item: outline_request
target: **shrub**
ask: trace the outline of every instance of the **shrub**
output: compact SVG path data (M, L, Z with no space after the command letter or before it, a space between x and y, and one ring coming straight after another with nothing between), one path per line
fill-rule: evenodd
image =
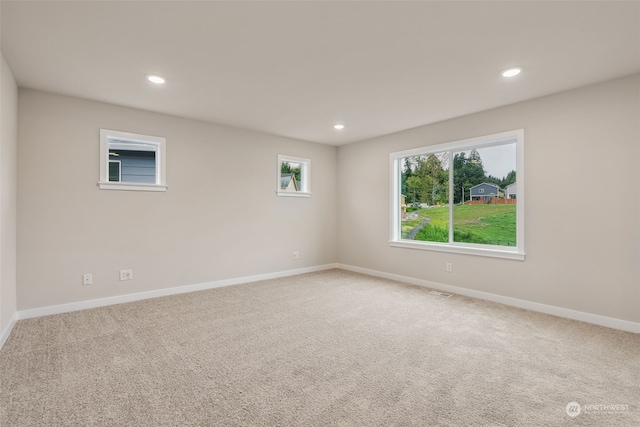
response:
M437 226L430 224L428 224L418 232L414 240L428 241L435 242L448 242L449 238L449 234L448 229Z

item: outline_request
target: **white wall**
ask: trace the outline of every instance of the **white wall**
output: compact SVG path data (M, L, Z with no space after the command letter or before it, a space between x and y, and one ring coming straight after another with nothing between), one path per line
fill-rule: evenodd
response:
M0 346L13 323L16 313L16 211L17 145L17 105L18 89L11 71L1 53L0 73Z
M18 114L19 144L18 177L18 309L22 310L173 287L328 264L337 262L337 151L335 147L272 136L244 130L31 90L20 89ZM167 193L158 193L99 190L96 185L99 175L99 128L167 137ZM275 197L278 153L311 159L311 198ZM133 269L133 281L118 281L119 269ZM93 273L93 285L82 286L82 273ZM292 251L300 251L300 260L292 260Z
M640 322L640 109L640 76L633 76L341 147L332 147L30 90L19 90L18 237L18 310L340 262L344 264L633 322ZM526 160L526 262L389 247L389 152L505 131L525 128ZM169 192L163 193L98 191L98 132L100 127L167 137ZM312 158L312 197L308 199L275 197L276 154ZM134 281L118 282L118 269L133 268ZM95 285L81 286L81 273L93 273ZM454 262L454 273L445 273L445 262ZM298 262L290 258L294 249L303 255Z
M338 151L340 181L350 184L339 188L339 259L342 264L404 276L633 322L640 322L640 75L633 76L480 113L342 147ZM525 248L527 255L525 262L389 247L389 153L396 151L501 132L521 128L525 128L526 212ZM453 262L454 273L445 272L445 262Z

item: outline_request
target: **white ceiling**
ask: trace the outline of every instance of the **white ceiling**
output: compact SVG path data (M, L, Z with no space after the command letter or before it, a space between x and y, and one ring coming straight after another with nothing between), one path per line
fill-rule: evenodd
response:
M3 53L20 86L261 131L273 134L335 145L341 145L593 83L640 72L640 2L470 1L377 2L359 1L278 2L216 1L185 2L125 1L96 2L44 1L1 1L1 40ZM524 73L510 81L502 78L498 72L513 65L524 66ZM158 73L168 80L162 88L145 81L147 73ZM335 122L347 126L341 131L333 130Z

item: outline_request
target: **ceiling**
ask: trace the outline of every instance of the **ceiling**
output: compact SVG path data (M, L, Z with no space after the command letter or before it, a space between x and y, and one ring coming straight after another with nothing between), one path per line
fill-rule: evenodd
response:
M260 131L299 139L335 145L346 144L594 83L640 72L640 2L533 1L411 1L316 1L224 1L108 1L42 1L1 1L1 42L3 54L20 86ZM509 80L500 76L500 70L516 65L524 67L523 73ZM168 80L160 87L144 80L147 73L158 73ZM346 125L341 131L332 128L337 122Z

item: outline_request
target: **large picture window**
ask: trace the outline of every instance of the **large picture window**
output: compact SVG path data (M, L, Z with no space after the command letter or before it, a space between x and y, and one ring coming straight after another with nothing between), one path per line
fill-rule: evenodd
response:
M391 245L405 247L519 259L524 259L524 130L518 130L503 133L404 151L391 154Z

